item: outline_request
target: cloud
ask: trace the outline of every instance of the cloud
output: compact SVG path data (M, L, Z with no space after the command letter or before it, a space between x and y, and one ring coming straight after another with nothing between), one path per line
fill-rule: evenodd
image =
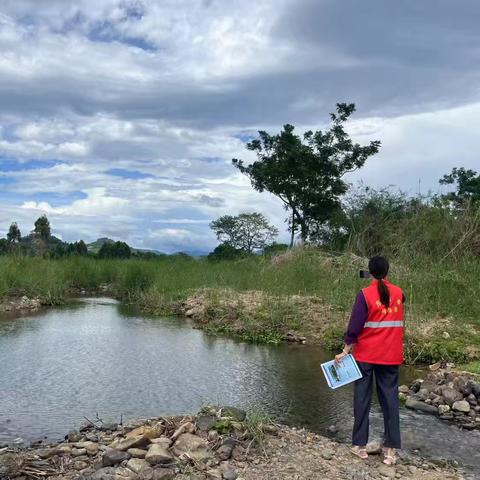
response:
M207 224L217 216L255 210L262 212L282 231L281 240L287 240L284 221L286 214L280 201L268 193L256 193L231 164L231 158L255 159L244 145L261 129L277 132L285 122L296 124L298 130L326 128L329 114L337 101L356 101L359 111L348 129L359 142L382 139L382 150L348 180L363 180L376 186L395 184L409 191L425 190L437 188L437 180L454 166L477 168L475 127L479 117L480 44L476 22L480 8L477 1L407 0L403 2L311 0L233 0L227 3L216 0L166 0L158 3L136 0L3 0L0 13L0 234L15 220L27 231L40 213L48 213L57 234L68 240L89 239L107 235L143 247L176 250L212 248L216 243Z

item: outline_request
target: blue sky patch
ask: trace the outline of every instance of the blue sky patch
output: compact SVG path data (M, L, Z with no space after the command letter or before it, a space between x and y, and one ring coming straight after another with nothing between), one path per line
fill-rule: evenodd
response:
M13 159L0 156L0 171L5 172L16 172L20 171L50 168L63 163L65 163L57 160L30 160L23 162Z

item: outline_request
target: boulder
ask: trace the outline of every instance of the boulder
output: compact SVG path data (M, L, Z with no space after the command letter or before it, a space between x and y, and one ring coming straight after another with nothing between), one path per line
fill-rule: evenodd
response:
M135 473L144 477L149 477L153 475L153 470L149 463L143 459L131 458L127 463L127 468Z
M401 393L408 393L409 391L409 387L406 385L401 385L398 390L400 394Z
M73 443L81 441L82 437L82 434L79 432L75 430L73 430L68 433L67 438L69 442Z
M235 480L238 478L238 474L235 469L229 468L223 472L223 479L226 480Z
M368 454L370 454L377 455L382 453L383 449L382 445L380 441L372 441L366 445L366 450Z
M439 405L438 407L438 411L439 415L443 415L449 412L450 410L450 406L446 405Z
M152 444L145 456L145 460L152 465L160 464L169 463L173 460L172 454L165 448L159 444Z
M111 443L108 447L118 450L125 451L131 448L135 448L136 447L140 448L147 445L150 440L142 435L138 436L124 438L120 438Z
M142 449L136 448L130 448L132 449L128 449L127 452L131 457L136 458L145 458L147 451Z
M165 429L164 425L158 421L155 425L151 426L147 425L136 428L128 433L127 433L126 437L129 438L133 437L142 436L148 439L158 438L164 433Z
M170 469L166 468L158 468L153 471L153 475L152 480L173 480L176 476L175 472Z
M446 386L448 387L443 387L441 392L442 396L447 404L451 406L457 401L459 401L463 399L463 395L459 392L453 388Z
M426 404L423 402L414 399L410 397L411 398L408 398L405 404L406 407L412 409L420 411L431 414L437 414L438 410L436 406Z
M91 476L91 480L138 480L138 475L131 470L126 468L122 468L106 467L98 470Z
M187 422L179 426L170 439L174 442L181 434L186 433L191 433L191 434L195 433L196 428L194 424L191 422Z
M233 407L229 406L225 406L221 408L220 413L221 411L221 416L225 417L229 417L234 419L240 422L243 422L246 418L246 412L243 410Z
M197 420L197 426L199 430L204 431L208 431L213 428L217 420L216 416L210 415L200 415Z
M198 461L205 461L213 457L212 453L208 449L208 443L203 439L195 435L188 433L184 433L177 439L174 445L173 450L176 456L180 456L185 453L191 457Z
M169 438L165 437L159 437L161 438L156 438L151 440L151 443L154 444L158 444L162 446L166 449L167 449L171 446L172 442Z
M125 460L127 460L130 458L130 454L126 452L114 449L108 448L104 453L102 460L102 466L105 467L115 466Z
M470 405L467 401L461 400L462 401L458 401L454 402L453 407L452 405L452 410L464 413L468 413L470 410Z

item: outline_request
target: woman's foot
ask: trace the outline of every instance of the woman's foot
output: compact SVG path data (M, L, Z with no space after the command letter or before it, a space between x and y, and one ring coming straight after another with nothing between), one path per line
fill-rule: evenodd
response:
M368 458L368 454L365 446L354 446L350 448L350 451L355 455L364 460L365 460Z
M396 463L395 450L396 449L391 448L387 448L385 451L385 456L383 462L385 464L389 466L391 466L395 464Z

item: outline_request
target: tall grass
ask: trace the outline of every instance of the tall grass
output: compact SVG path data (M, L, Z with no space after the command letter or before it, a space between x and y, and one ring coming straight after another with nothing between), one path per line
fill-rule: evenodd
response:
M319 297L325 304L333 306L338 315L339 322L329 341L340 341L344 323L356 294L366 283L358 277L358 269L365 267L366 260L350 255L328 256L315 249L304 249L273 260L262 257L249 258L237 261L211 262L204 259L172 258L167 257L156 260L100 260L78 257L55 260L26 257L0 257L0 298L12 291L31 296L39 296L45 303L54 304L63 301L72 289L96 289L102 284L112 284L120 298L142 303L151 311L162 312L169 303L184 299L195 290L202 288L222 289L229 288L236 291L259 290L276 296L309 295ZM453 359L463 361L480 357L480 260L472 258L458 259L453 263L424 260L392 262L392 280L402 286L407 297L407 328L410 332L406 348L411 360L428 361L440 359ZM272 323L269 318L280 314L276 308L261 311L266 322Z

